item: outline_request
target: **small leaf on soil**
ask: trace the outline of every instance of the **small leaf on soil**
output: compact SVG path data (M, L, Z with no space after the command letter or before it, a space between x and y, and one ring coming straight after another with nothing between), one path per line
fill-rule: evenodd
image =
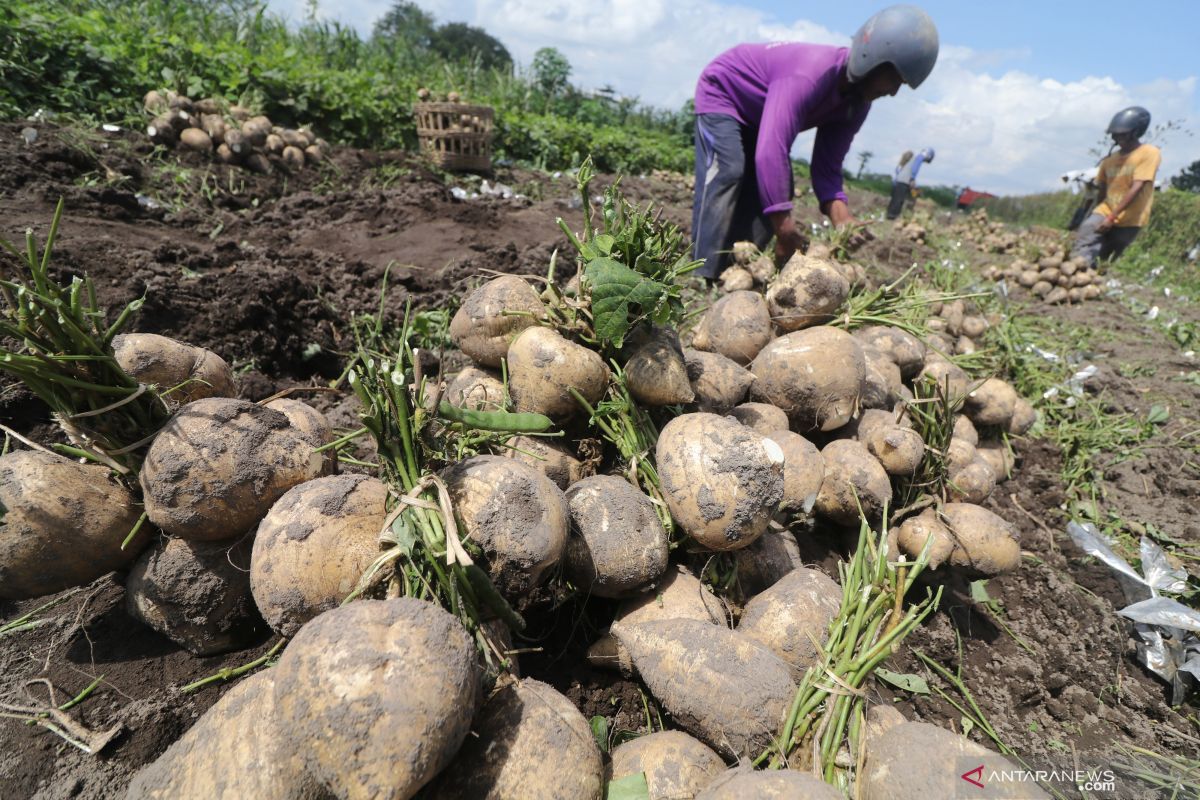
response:
M883 668L877 668L875 672L876 676L887 683L915 694L929 694L930 690L926 680L920 675L896 673Z
M985 606L994 613L1000 613L1002 609L1000 602L989 595L986 588L987 580L983 579L970 583L970 595L972 600Z
M1146 421L1150 424L1154 424L1158 425L1165 424L1169 418L1169 411L1165 406L1157 405L1152 406L1147 415Z
M607 718L597 715L590 718L590 726L598 746L602 752L608 753L608 722Z

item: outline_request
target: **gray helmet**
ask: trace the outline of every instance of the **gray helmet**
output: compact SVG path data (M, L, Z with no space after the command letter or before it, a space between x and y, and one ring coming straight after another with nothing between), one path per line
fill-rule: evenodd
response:
M883 64L891 64L896 68L903 81L915 89L927 78L935 65L939 48L938 33L932 20L921 8L909 5L895 5L876 13L856 32L852 40L847 68L850 82L860 81L875 68Z
M1141 106L1132 106L1118 112L1111 120L1106 132L1110 134L1123 133L1133 133L1136 139L1145 134L1148 129L1151 119L1150 112Z

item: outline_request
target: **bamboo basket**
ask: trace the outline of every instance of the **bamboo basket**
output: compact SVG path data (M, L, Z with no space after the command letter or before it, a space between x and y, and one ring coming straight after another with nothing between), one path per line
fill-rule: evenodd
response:
M413 107L421 149L440 168L455 171L489 171L491 167L491 146L494 113L492 107L448 102L417 102Z

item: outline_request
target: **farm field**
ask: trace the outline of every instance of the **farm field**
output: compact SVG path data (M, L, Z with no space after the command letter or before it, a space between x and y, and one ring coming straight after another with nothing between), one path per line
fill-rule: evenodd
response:
M725 413L747 401L769 404L771 387L779 384L777 407L786 404L795 375L768 380L764 351L814 328L808 321L791 332L766 328L754 352L742 359L721 358L749 377L741 388L704 389L692 360L713 365L728 326L702 322L721 298L736 296L719 286L709 288L690 275L671 275L673 318L689 355L683 388L690 397L653 405L631 401L625 386L629 347L594 344L601 335L594 295L583 322L563 310L560 328L607 357L620 358L621 379L593 352L602 374L591 406L622 400L631 419L653 422L660 443L634 442L632 459L567 398L569 412L545 412L574 448L578 469L635 478L635 485L648 486L645 467L652 460L663 485L639 496L642 532L665 520L676 529L662 532L657 566L620 591L607 588L595 565L579 567L579 557L559 554L538 572L528 568L519 580L497 566L489 575L505 597L504 609L523 616L525 630L491 620L505 630L503 636L466 634L450 614L404 609L393 613L453 628L445 641L463 644L455 654L422 662L441 681L440 665L485 653L484 676L461 680L459 696L446 686L426 691L444 704L416 735L460 736L417 777L406 784L430 797L476 796L479 763L447 767L479 745L469 730L486 722L503 728L502 710L477 712L492 684L506 703L524 686L517 703L543 702L542 683L556 690L577 710L584 737L561 721L571 716L560 708L550 723L530 716L534 732L562 749L560 770L538 775L550 785L590 775L595 781L569 797L600 796L613 749L652 732L683 729L703 740L720 758L708 767L713 775L740 761L784 762L796 770L823 772L829 782L869 793L870 765L887 759L885 750L858 761L872 747L869 734L853 725L822 751L811 740L824 736L825 727L778 744L781 732L715 718L674 682L680 661L674 647L684 651L747 625L752 598L789 574L819 575L841 583L846 564L858 564L876 597L887 597L888 586L905 585L889 623L885 618L891 603L874 610L874 635L900 627L904 634L871 669L855 678L818 670L803 678L806 666L822 663L819 646L807 661L789 663L758 644L744 681L710 675L709 692L763 692L775 703L779 694L763 676L780 663L786 703L815 682L846 690L828 692L827 707L839 696L850 719L865 709L885 707L875 724L896 723L893 711L905 720L930 723L1046 776L1028 791L1058 797L1200 797L1200 713L1194 695L1173 697L1171 687L1139 662L1139 639L1130 621L1116 613L1133 602L1112 568L1084 552L1068 532L1068 523L1090 523L1135 570L1149 565L1141 541L1155 543L1185 589L1170 594L1193 604L1200 561L1200 524L1194 510L1200 491L1200 370L1186 332L1200 324L1200 311L1184 289L1169 283L1175 269L1135 279L1115 268L1096 278L1091 298L1050 304L1013 276L1045 259L1064 263L1063 239L1054 231L1021 228L920 204L914 217L895 225L881 220L886 196L852 191L852 202L872 221L873 240L853 251L818 225L820 217L811 198L801 202L797 217L812 225L819 259L847 287L832 307L815 312L792 304L780 289L789 271L747 284L740 292L766 295L776 323L789 314L819 316L830 341L857 351L872 325L897 325L920 334L932 350L948 350L945 358L922 360L911 371L897 363L894 382L883 381L884 396L868 411L862 396L872 385L865 365L845 398L787 412L783 422L825 452L825 478L784 512L777 510L788 490L776 452L791 452L765 435L776 428L732 423ZM473 365L450 321L477 288L500 275L517 276L542 299L579 297L566 289L577 270L575 246L556 221L561 217L572 232L584 230L584 209L574 174L513 167L500 167L487 184L438 171L412 153L335 147L321 163L298 170L275 169L264 175L212 162L206 155L157 150L142 133L40 123L32 143L24 133L28 123L0 123L0 237L23 246L27 228L43 243L61 197L63 210L48 274L63 286L84 273L93 281L99 306L112 312L142 298L125 330L165 336L213 351L228 364L233 380L231 396L255 403L288 390L322 414L339 442L365 425L363 397L346 378L351 366L362 381L372 374L360 352L409 359L399 392L407 393L415 364L433 386ZM403 577L375 583L366 592L374 601L356 600L337 610L309 608L300 623L281 622L259 601L265 620L256 617L232 651L199 657L131 613L126 565L86 584L49 595L0 601L0 702L7 711L0 723L0 775L5 797L92 798L123 796L132 783L139 797L135 776L157 760L227 694L273 681L309 679L318 684L341 671L360 676L378 665L377 644L404 624L367 618L370 603L399 594L420 594ZM973 553L961 557L944 554L937 565L918 547L899 563L897 552L871 560L863 549L887 546L887 539L858 524L857 498L877 530L885 506L896 528L946 499L976 503L1010 525L1016 539L1001 533L1000 555ZM365 746L362 731L395 711L390 698L346 701L338 716L314 699L307 710L305 734L344 743L361 771L331 776L326 765L321 790L295 796L341 796L338 781L380 780L382 756ZM697 522L673 496L698 479L682 456L665 450L664 440L679 441L679 453L703 437L715 449L728 447L731 453L761 449L765 466L748 464L713 480L716 488L741 479L757 491L774 481L778 486L748 511L732 498L714 512L695 499ZM630 596L657 597L676 568L712 587L729 607L718 624L697 622L679 635L664 622L620 625ZM917 428L928 446L917 450L918 465L886 474L864 443L871 438L862 413L892 413L895 401L913 403L908 429ZM10 447L24 449L17 434L45 447L69 441L43 401L6 375L0 397L0 420L11 432ZM986 439L992 433L1001 469L987 469L991 482L972 495L947 462L955 413L967 409ZM632 204L653 203L662 213L651 225L672 224L686 231L691 217L691 192L683 175L658 171L648 176L626 175L615 184ZM958 378L950 367L937 367L923 389L913 376L933 362L963 369L961 385L974 391L985 378L997 376L1031 404L1038 421L1022 430L1012 424L1013 400L1009 398L1007 416L987 417L964 397L969 392L937 393ZM477 500L455 495L453 450L465 462L477 453L504 452L503 437L442 439L423 450L420 474L441 472L461 510L460 526L473 530ZM725 544L704 546L711 521L727 513L740 518L750 539L765 536L794 539L783 570L765 554L757 568ZM360 475L392 477L398 468L388 464L386 436L374 441L369 433L338 445L340 478L308 476L316 482ZM836 452L851 442L843 428L854 417L855 447L882 477L882 488L858 478L849 466L837 487L830 484ZM229 758L227 773L256 770L252 757L197 749L194 762L172 749L163 768L184 776L204 769L203 759ZM521 412L522 400L555 383L547 377L522 378L514 350L507 350L508 392ZM538 477L570 512L572 541L583 540L588 516L573 505L584 492L560 491L533 464L522 468ZM234 569L259 580L247 551L262 514L225 550ZM617 669L588 654L610 627L632 668ZM91 689L68 713L74 727L57 735L38 722L58 719L47 710ZM1115 788L1092 790L1074 772L1110 771ZM91 755L70 741L115 730L115 734ZM390 681L424 680L418 664L411 675L370 674L381 694ZM188 691L185 686L263 659L244 676L215 680ZM496 566L502 557L468 535L474 559ZM23 267L16 256L2 254L3 279L13 281ZM616 175L598 175L587 191L596 197L613 186ZM710 428L688 435L678 423L694 413ZM501 497L493 516L532 514ZM483 461L478 482L504 487L508 478L484 473L493 462ZM820 645L830 633L831 615L810 626ZM830 385L855 370L837 361L831 370ZM949 774L958 761L950 758L944 765L948 787L971 765ZM453 416L440 418L430 440L453 428ZM589 539L583 558L599 561L602 546ZM352 659L369 650L362 667L335 662L341 653ZM978 331L964 345L966 318L978 319ZM535 529L554 513L546 511L521 523ZM393 719L386 735L402 738L411 734ZM556 291L542 295L552 261ZM296 639L279 654L280 628ZM142 547L163 547L156 529ZM334 561L342 551L336 544L329 553L312 557ZM582 353L569 350L573 367L588 360ZM356 717L364 706L375 716L366 723ZM388 549L371 538L372 556ZM424 362L404 346L432 354ZM524 485L512 494L542 494ZM564 300L561 307L579 313L580 306ZM914 582L906 571L912 563L919 564ZM396 344L407 319L408 340ZM388 635L370 627L396 625ZM527 318L511 314L497 325ZM599 496L620 493L609 485ZM257 556L265 528L258 528ZM284 713L284 700L269 713ZM871 648L852 638L848 646ZM337 705L332 695L317 699Z

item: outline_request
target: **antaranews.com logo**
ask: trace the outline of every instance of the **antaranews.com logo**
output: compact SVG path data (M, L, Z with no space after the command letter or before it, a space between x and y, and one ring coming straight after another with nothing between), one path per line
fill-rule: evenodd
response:
M1049 796L1040 786L1045 785L1067 785L1075 787L1089 796L1104 797L1106 793L1116 797L1116 773L1109 768L1079 769L1073 768L1029 769L1017 767L1001 759L997 759L1000 763L987 763L989 759L958 758L959 777L956 783L955 798L1004 798L1008 800L1040 800Z

